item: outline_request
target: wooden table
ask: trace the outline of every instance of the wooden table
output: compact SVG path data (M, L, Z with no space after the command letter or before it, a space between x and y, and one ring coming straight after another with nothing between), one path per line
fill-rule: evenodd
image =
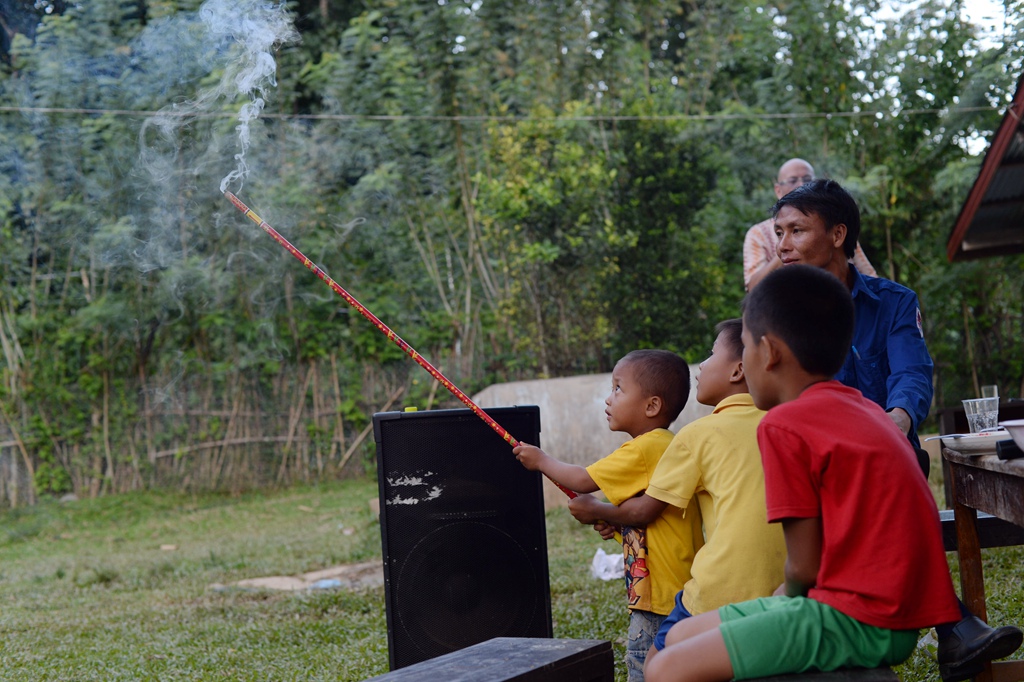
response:
M994 455L969 455L943 447L943 456L949 465L958 548L958 554L963 601L974 614L987 622L984 584L977 526L977 511L985 512L1024 527L1024 459L1000 460ZM986 665L985 671L976 678L977 682L1019 682L1024 680L1024 661L1001 661Z

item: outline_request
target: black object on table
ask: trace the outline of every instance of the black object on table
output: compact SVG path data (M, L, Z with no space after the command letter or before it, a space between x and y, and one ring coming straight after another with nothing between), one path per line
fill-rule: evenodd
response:
M1016 444L1013 440L1005 440L996 442L996 454L1000 460L1009 460L1024 457L1024 452Z

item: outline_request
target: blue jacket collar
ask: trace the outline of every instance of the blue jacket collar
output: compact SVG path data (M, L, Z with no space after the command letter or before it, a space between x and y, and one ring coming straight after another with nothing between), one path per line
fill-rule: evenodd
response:
M857 295L862 293L867 296L877 301L880 300L878 295L869 287L867 285L865 278L856 268L853 263L849 263L849 267L852 271L854 275L853 280L854 282L851 291L851 296L855 298Z

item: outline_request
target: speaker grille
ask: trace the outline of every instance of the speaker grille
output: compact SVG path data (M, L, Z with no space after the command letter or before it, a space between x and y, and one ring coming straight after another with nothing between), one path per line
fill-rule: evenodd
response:
M535 594L543 588L524 548L510 535L491 525L475 522L457 522L433 531L416 544L401 568L396 589L404 598L398 612L404 632L426 659L480 642L480 632L485 631L491 636L513 636L527 630L534 619L537 608L537 599L522 599L521 595ZM482 572L474 565L481 561L494 564ZM495 583L503 587L495 590Z
M392 670L496 637L551 637L550 603L541 480L536 472L527 472L513 457L510 446L469 410L447 410L430 412L383 413L373 416L377 447L389 644ZM539 408L532 406L487 410L490 415L522 441L539 444Z

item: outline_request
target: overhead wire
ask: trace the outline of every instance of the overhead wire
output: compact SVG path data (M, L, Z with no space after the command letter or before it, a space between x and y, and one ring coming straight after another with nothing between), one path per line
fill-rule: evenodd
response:
M662 121L685 120L709 121L722 120L769 120L850 118L869 117L879 119L928 114L953 114L987 112L999 113L996 107L956 107L947 108L903 109L893 112L877 110L820 112L681 114L651 115L618 115L606 114L562 116L498 115L412 115L350 114L298 114L262 112L260 118L289 120L386 121L512 122L605 121L609 122L630 121ZM162 116L188 118L236 118L239 113L227 111L219 112L165 109L159 110L139 110L92 108L38 107L0 106L0 113L101 115L151 117Z

